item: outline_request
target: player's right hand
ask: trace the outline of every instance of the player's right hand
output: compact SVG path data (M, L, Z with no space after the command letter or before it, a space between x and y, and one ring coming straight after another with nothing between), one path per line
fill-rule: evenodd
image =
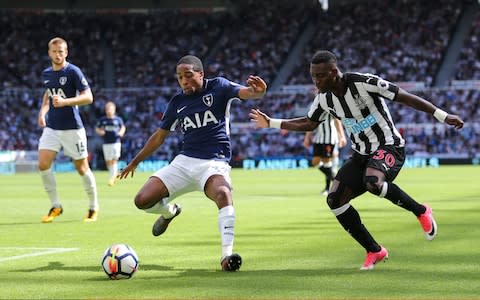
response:
M269 128L269 123L270 117L269 117L264 113L257 109L251 109L249 116L252 122L255 122L256 128Z
M45 118L44 116L39 116L38 119L38 125L42 128L46 127L46 123Z
M117 176L118 179L123 179L127 178L129 174L131 174L130 177L133 177L135 172L135 170L137 166L135 163L134 165L131 161L131 163L127 165L128 166L123 169L121 169L119 174Z

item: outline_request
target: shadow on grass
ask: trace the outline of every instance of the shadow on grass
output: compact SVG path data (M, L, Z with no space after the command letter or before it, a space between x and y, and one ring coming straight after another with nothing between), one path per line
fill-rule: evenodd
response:
M40 267L27 269L20 269L10 271L12 272L23 272L28 273L42 271L80 271L93 272L97 272L103 268L100 265L96 266L67 266L63 263L56 261L58 262L49 262L48 265ZM140 269L148 271L170 271L174 269L168 266L156 265L146 265L140 264Z
M32 221L30 222L10 222L0 223L0 226L10 226L29 225L37 225L41 224L42 225L47 226L51 223L43 223L39 221ZM77 223L82 221L80 220L58 220L60 221L55 221L55 224L60 223Z
M175 268L171 266L147 264L140 264L139 270L144 271L156 271L172 273L172 271L176 274L168 277L212 277L210 278L229 276L234 276L240 278L252 276L257 276L261 277L266 275L271 276L299 276L328 275L353 274L359 271L355 269L321 269L317 270L307 269L270 270L244 270L237 272L225 272L218 269L204 269L182 268ZM69 266L57 261L49 262L48 265L34 268L20 269L13 270L9 272L27 273L38 272L58 271L87 272L98 272L103 270L100 264L97 266ZM149 276L142 279L147 280L162 278L166 277L161 275L159 276ZM394 270L377 270L383 272L396 271Z

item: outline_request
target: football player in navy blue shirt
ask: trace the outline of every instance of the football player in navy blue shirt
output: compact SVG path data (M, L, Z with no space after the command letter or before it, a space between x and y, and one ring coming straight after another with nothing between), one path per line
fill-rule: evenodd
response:
M235 271L239 269L242 261L240 256L233 251L235 217L231 189L230 168L231 149L229 133L229 108L235 99L253 99L260 98L266 93L267 85L259 76L249 76L246 87L219 76L211 79L204 78L203 64L197 56L187 55L179 60L176 67L176 75L182 91L171 99L156 132L150 137L144 146L124 170L120 173L119 178L125 178L129 175L133 175L139 163L150 156L155 150L161 146L171 131L179 125L184 135L183 146L181 151L169 165L157 171L138 192L134 200L137 207L150 213L162 214L153 225L152 232L154 236L161 235L167 228L172 219L180 214L182 208L177 204L168 204L175 198L190 191L203 191L207 197L215 202L219 210L218 223L222 244L220 264L223 271Z
M88 160L87 139L85 129L79 113L78 106L90 104L94 101L88 82L80 69L66 60L68 53L67 43L64 39L56 37L48 42L48 54L51 60L51 66L42 72L42 80L46 89L38 118L38 125L44 129L39 141L38 165L43 184L51 202L51 207L47 215L42 218L42 223L50 223L64 211L58 197L55 176L51 168L58 152L63 149L65 155L71 157L76 170L82 178L84 189L89 199L89 209L84 221L89 223L97 220L98 207L97 191L95 178L89 166Z
M102 148L106 165L109 172L109 177L108 186L114 186L117 173L117 166L121 153L121 138L124 136L126 129L122 118L116 115L116 105L110 101L105 104L105 116L101 117L97 123L95 130L97 134L103 137L103 144Z

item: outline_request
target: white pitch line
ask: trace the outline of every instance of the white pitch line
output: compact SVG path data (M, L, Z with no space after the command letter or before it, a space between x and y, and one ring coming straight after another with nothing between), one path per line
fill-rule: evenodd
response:
M25 254L21 255L12 256L8 257L0 258L0 262L10 261L25 258L51 254L58 253L74 251L78 251L80 249L78 248L41 248L31 247L33 248L25 247L0 247L0 252L2 249L9 250L44 250Z

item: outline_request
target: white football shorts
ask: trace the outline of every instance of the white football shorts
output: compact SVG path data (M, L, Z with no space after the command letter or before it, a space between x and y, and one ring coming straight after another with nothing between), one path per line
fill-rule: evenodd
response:
M208 179L213 175L222 175L231 187L230 172L231 168L228 162L205 159L193 158L181 154L176 156L172 162L152 175L161 179L166 186L170 194L169 198L172 199L186 193L194 191L199 191L204 192L204 187Z
M40 138L38 148L39 150L44 149L50 150L54 151L58 153L63 147L64 154L70 157L74 160L78 160L83 159L88 157L87 142L86 132L84 128L67 130L55 130L49 127L45 127Z
M121 143L119 142L117 143L103 144L102 147L103 152L105 161L115 160L119 160L121 153Z

